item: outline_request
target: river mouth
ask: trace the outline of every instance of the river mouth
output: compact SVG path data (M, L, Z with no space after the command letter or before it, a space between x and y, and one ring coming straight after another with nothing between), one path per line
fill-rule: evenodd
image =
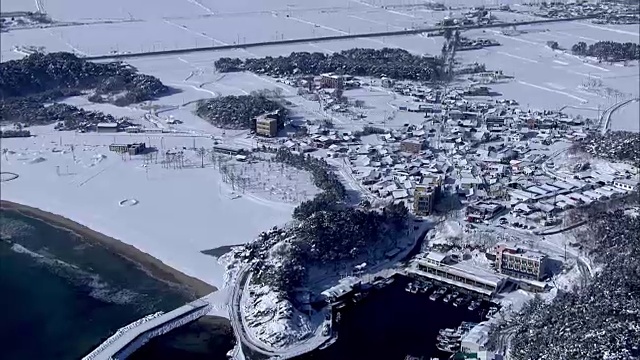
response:
M433 289L425 293L412 293L405 291L406 284L414 280L398 275L392 284L381 290L372 290L368 296L356 303L345 307L342 311L339 322L336 327L339 335L336 343L323 350L319 350L301 357L300 359L368 359L403 360L408 355L429 358L448 359L452 353L439 351L436 346L439 329L458 327L462 322L482 322L490 303L483 301L482 306L474 311L468 310L467 305L456 307L449 303L445 303L440 299L433 301L428 298Z

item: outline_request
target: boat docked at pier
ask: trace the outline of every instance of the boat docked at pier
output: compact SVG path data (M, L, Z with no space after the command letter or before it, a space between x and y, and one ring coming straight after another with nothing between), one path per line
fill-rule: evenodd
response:
M441 287L437 289L436 289L433 294L429 297L430 300L435 301L437 300L444 295L448 291L446 287Z

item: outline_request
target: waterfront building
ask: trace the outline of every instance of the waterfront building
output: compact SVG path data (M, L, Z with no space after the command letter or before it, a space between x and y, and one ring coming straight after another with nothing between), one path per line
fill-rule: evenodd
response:
M485 321L473 327L461 340L461 352L467 354L472 353L476 354L480 352L485 351L485 345L487 344L489 337L489 333L490 327Z
M484 297L491 297L500 291L506 282L506 278L502 275L493 273L477 267L471 268L462 263L452 264L448 256L439 253L431 252L425 257L417 258L408 270L410 274L453 286Z
M497 247L496 268L503 274L520 278L529 279L539 281L548 275L550 260L546 254L536 251L510 247L503 245Z

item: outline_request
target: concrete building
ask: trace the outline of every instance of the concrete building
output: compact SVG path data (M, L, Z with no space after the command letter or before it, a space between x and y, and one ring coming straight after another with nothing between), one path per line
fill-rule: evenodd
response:
M496 263L496 268L503 274L511 276L539 281L548 275L549 270L550 260L548 256L540 252L518 248L514 248L503 245L499 245L497 250Z
M96 126L96 131L102 133L114 133L119 131L119 125L116 123L98 123Z
M321 86L327 88L342 89L344 86L344 81L345 77L341 75L337 75L332 73L324 73L326 74L321 74L320 82Z
M127 153L130 155L138 155L146 150L146 143L131 143L129 144L112 144L108 146L110 151L123 154L123 153Z
M415 139L410 139L402 141L400 145L401 151L411 153L419 153L423 148L423 142L419 140Z
M431 252L425 257L416 259L412 267L407 270L410 274L425 278L449 285L455 286L461 290L471 292L480 296L490 298L501 290L506 283L506 279L504 276L480 269L476 267L472 268L466 267L462 264L449 264L447 255Z
M276 111L269 112L252 119L252 126L256 133L256 134L269 137L273 137L277 136L277 132L284 127L284 120L285 115L282 110L274 110Z
M427 216L432 213L435 202L439 196L441 184L441 177L433 177L424 179L422 184L415 186L413 208L415 214L419 216Z
M268 137L273 137L277 136L278 128L278 119L273 117L267 117L266 115L262 115L256 118L256 134Z

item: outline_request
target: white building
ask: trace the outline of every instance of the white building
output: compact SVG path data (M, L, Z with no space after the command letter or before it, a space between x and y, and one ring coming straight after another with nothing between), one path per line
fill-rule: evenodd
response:
M465 353L477 353L484 350L489 338L489 333L490 327L485 321L473 327L461 340L461 351Z
M637 180L629 179L615 179L612 183L614 187L622 189L626 191L631 191L638 185L638 181Z
M434 252L430 252L426 257L416 259L412 266L408 270L409 273L432 280L450 285L486 297L491 297L500 291L506 282L506 277L476 267L470 268L462 263L450 265L446 255Z

